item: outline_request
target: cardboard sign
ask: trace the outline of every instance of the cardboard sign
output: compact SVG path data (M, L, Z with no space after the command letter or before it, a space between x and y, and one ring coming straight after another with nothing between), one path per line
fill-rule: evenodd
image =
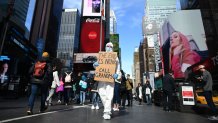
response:
M115 73L116 67L116 63L117 53L115 52L99 52L99 56L98 61L99 65L100 66L96 67L95 73L95 77L94 80L102 82L114 82L113 75Z

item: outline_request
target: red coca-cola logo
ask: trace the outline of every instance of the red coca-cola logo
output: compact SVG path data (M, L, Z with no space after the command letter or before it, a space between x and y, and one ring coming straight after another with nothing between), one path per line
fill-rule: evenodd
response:
M97 35L98 34L94 31L91 31L88 35L89 39L96 39Z

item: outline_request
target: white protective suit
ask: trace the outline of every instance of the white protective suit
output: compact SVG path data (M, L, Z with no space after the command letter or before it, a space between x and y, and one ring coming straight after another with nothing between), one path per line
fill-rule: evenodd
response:
M104 116L103 114L104 119L110 119L111 112L112 108L111 105L112 107L112 101L114 93L114 83L108 82L99 82L98 85L98 92L102 101L104 108ZM108 52L113 52L113 44L110 42L106 44L105 51ZM118 74L120 70L120 65L118 57L116 59L116 73L113 74Z

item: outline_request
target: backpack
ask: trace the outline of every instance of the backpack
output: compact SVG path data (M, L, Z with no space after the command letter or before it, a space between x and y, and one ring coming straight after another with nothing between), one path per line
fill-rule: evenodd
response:
M72 71L69 75L66 71L65 73L66 74L65 81L66 82L71 82L72 79L71 78Z
M45 72L46 62L41 62L39 61L35 63L34 68L33 76L37 78L42 78L44 76Z

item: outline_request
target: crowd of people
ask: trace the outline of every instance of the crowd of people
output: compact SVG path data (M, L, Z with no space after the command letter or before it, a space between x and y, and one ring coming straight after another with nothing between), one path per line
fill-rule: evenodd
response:
M29 97L27 114L32 116L34 107L34 103L39 89L41 96L41 105L39 111L40 113L45 112L48 107L56 104L60 104L69 105L75 103L82 105L88 104L92 104L91 109L100 109L100 101L103 106L103 119L111 119L112 111L116 112L123 108L125 109L125 106L133 106L133 83L129 75L119 68L119 58L116 59L117 63L116 70L113 76L114 82L110 82L98 81L94 80L95 75L95 71L80 71L76 73L69 69L62 68L62 62L58 59L54 59L51 61L49 57L49 53L44 52L41 59L38 59L29 70L29 75L31 76L30 83L31 84ZM197 68L201 75L198 79L204 82L203 90L208 106L212 109L213 116L208 118L214 120L218 120L216 107L213 102L212 97L212 91L213 81L210 73L205 68L205 66L201 65ZM172 106L172 95L175 90L175 75L173 69L166 73L163 77L162 87L163 93L163 110L169 112L173 109ZM153 104L152 103L152 95L153 91L148 78L145 83L138 83L136 90L136 98L141 106L143 100L149 105ZM5 84L4 81L8 80L7 71L9 65L5 62L2 66L0 79L1 77L0 85L2 91ZM106 44L105 51L108 52L113 52L113 44L110 42ZM99 63L94 63L93 66L95 68L99 66ZM53 100L52 99L55 95L57 103Z
M131 79L129 74L125 74L125 72L117 67L116 73L113 76L115 82L113 83L97 81L94 80L95 75L95 71L80 71L76 73L68 69L62 68L62 62L58 59L54 59L51 61L47 52L44 52L41 59L37 60L29 70L29 74L31 77L30 84L31 82L30 94L28 102L28 107L27 114L29 115L33 114L34 104L37 94L38 90L40 90L41 98L41 104L39 112L45 112L48 106L52 106L56 104L60 104L69 105L76 103L82 105L88 104L92 104L91 109L100 109L100 102L103 106L103 115L104 119L111 119L111 115L112 111L118 111L126 106L132 106L133 96L132 91L133 87L133 83ZM106 52L111 52L113 46L111 42L106 45ZM96 64L92 66L96 69ZM116 62L119 63L119 61Z

